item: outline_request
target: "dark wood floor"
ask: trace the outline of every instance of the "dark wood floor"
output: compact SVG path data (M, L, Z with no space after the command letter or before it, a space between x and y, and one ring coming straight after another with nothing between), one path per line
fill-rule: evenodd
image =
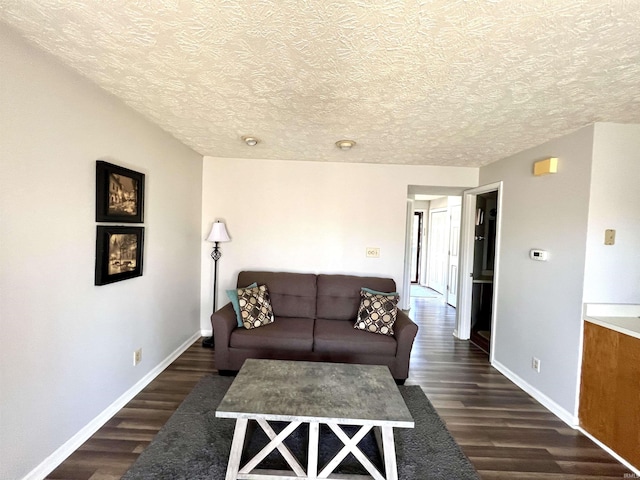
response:
M456 440L484 479L623 479L629 471L583 435L569 427L491 367L482 351L466 342L456 340L452 335L455 318L455 310L442 304L440 298L414 298L410 315L421 327L413 351L410 377L406 384L417 384L422 387L444 420ZM159 430L202 376L214 372L214 351L203 349L197 341L92 437L46 478L48 479L99 480L119 479Z

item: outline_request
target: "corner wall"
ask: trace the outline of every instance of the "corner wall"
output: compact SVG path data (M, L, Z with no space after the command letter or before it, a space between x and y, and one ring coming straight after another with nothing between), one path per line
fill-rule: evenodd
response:
M47 468L43 464L69 440L199 331L202 157L115 99L24 41L7 26L0 27L0 53L2 60L0 99L1 164L0 283L0 479L35 478ZM100 287L94 286L95 230L95 161L99 158L146 173L144 276ZM142 364L132 367L133 350L143 347Z
M549 399L566 418L576 415L577 390L582 324L582 308L594 127L590 126L481 168L480 185L503 181L502 220L499 284L495 329L495 361ZM533 162L552 156L559 158L558 173L541 177L533 177ZM548 262L531 261L528 251L533 248L547 250L551 254ZM541 360L541 372L537 373L530 367L533 355Z
M224 289L234 288L238 272L244 269L258 269L303 272L391 276L401 291L403 285L406 221L407 185L423 185L465 187L477 186L478 168L441 167L262 160L232 159L205 157L203 171L203 196L202 239L206 237L214 220L225 220L232 241L220 244L223 256L219 262L218 293L218 308L228 302ZM212 302L212 261L210 255L213 244L202 241L202 328L209 331ZM380 247L380 258L366 258L365 247Z
M591 179L586 259L584 303L607 303L640 304L640 125L633 125L606 123L596 123L595 128L593 162L593 171ZM604 245L604 229L616 229L616 245L608 246Z

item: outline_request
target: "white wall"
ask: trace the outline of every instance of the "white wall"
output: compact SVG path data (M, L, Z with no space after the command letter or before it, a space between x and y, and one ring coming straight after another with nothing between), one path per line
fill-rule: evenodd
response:
M227 303L225 289L235 287L238 272L244 269L257 269L308 272L391 276L401 290L404 267L407 189L409 184L472 187L477 185L478 168L411 166L233 159L205 157L203 171L203 198L202 239L206 237L213 221L217 219L226 221L232 242L221 244L223 255L219 263L218 307ZM210 319L212 296L212 262L210 255L212 244L202 241L202 328L211 330ZM380 247L380 258L365 258L365 247Z
M593 125L481 168L480 185L504 180L501 244L499 252L500 258L499 288L497 300L495 339L495 360L547 397L570 416L575 414L581 328L581 321L593 138ZM532 173L534 162L552 156L559 158L559 173L535 178ZM531 261L528 255L531 248L548 250L551 254L548 262ZM541 360L541 372L537 373L530 367L533 355Z
M0 104L1 166L0 275L0 479L24 478L117 399L199 330L200 287L201 157L112 97L26 43L4 26L0 30L1 73ZM146 173L144 276L104 286L94 287L95 223L95 160L102 159ZM132 367L132 351L143 347L143 363Z
M595 127L592 175L591 180L587 242L584 300L587 303L619 303L640 304L640 125L628 125L605 123L597 123ZM604 229L616 229L616 244L612 246L604 246Z

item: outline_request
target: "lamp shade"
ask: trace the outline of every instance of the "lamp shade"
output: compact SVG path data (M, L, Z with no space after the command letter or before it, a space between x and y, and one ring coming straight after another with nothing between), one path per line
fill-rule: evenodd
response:
M206 240L212 242L226 242L231 240L227 232L225 224L219 221L214 222L210 233Z

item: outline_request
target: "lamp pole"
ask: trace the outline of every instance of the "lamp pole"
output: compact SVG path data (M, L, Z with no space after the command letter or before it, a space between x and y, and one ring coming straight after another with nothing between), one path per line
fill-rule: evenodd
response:
M216 310L217 300L217 284L218 260L221 258L222 254L218 246L219 241L216 241L211 256L214 261L214 267L213 290L213 314Z
M227 232L225 224L219 221L214 222L210 233L206 240L214 243L213 251L212 251L211 256L214 262L213 277L213 308L212 317L217 309L217 284L218 262L222 255L222 253L219 247L219 243L230 241L230 238ZM204 339L202 343L203 347L210 348L215 348L214 335L211 336ZM213 319L212 321L212 331L213 333Z

